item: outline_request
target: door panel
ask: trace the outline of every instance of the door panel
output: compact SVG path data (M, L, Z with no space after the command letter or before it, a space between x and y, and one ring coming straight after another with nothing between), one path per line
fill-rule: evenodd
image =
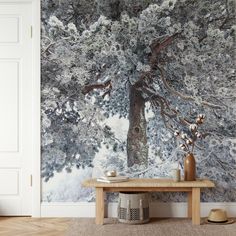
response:
M0 215L31 215L31 180L30 180L32 164L31 165L32 155L32 48L31 29L32 15L31 4L25 3L26 4L0 4Z
M0 169L0 195L18 195L19 193L19 170ZM6 179L8 180L6 185Z
M19 41L19 18L18 16L4 15L6 16L2 15L0 17L0 32L5 32L1 34L0 35L0 43L18 43Z
M0 110L2 114L1 118L0 129L0 153L11 152L19 152L19 123L18 125L19 115L18 113L19 109L19 103L18 105L19 97L19 61L14 60L0 60L0 76L5 78L0 80Z

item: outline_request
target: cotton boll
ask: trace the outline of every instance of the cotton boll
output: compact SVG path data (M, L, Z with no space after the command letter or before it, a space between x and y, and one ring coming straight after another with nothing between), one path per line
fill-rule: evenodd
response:
M189 139L185 142L189 145L192 145L193 143L192 139Z
M197 124L191 124L189 127L189 129L190 131L195 132L196 131L198 127Z

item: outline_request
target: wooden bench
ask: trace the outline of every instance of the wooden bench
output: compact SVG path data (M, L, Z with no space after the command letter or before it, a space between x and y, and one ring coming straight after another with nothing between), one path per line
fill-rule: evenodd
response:
M175 182L170 179L150 179L131 179L127 182L111 183L105 183L96 181L96 179L91 179L84 181L82 185L85 187L96 187L96 224L103 224L104 216L104 193L107 192L133 192L131 191L144 192L188 192L188 209L187 216L192 219L192 224L196 225L200 225L200 192L202 188L207 188L216 187L212 181L205 179L199 179L195 181L187 181Z

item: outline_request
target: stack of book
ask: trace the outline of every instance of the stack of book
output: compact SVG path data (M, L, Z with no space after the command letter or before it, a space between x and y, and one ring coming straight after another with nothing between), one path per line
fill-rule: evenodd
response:
M129 180L129 177L125 176L108 177L105 176L98 178L97 179L98 182L111 183L124 182Z

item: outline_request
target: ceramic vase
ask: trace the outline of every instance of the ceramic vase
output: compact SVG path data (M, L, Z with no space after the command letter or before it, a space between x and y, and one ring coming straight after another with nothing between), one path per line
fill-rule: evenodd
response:
M196 179L196 165L194 155L192 153L188 153L185 158L184 163L184 180L187 181L195 181Z

